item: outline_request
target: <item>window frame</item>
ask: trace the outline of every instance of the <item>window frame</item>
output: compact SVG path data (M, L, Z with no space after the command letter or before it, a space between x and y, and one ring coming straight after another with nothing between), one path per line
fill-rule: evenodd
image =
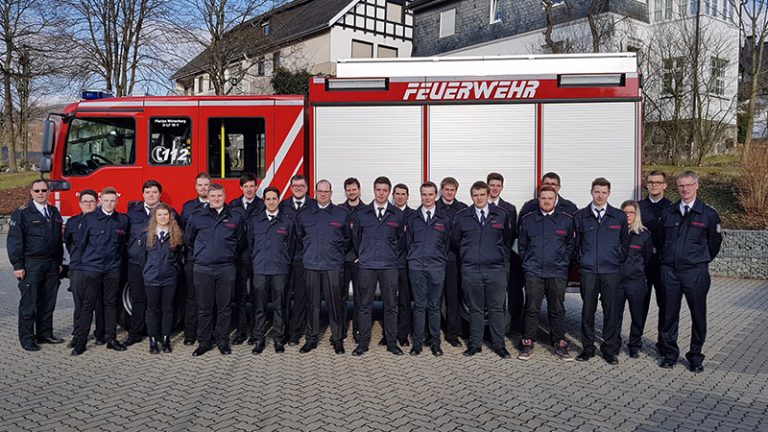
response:
M489 24L493 24L502 22L503 18L503 11L501 5L501 0L490 0L490 7Z
M194 126L192 117L188 116L153 116L148 118L147 131L147 157L148 155L147 165L154 167L185 167L192 166L193 162L193 147L190 143L189 154L189 163L181 165L173 164L152 163L153 158L152 157L152 131L153 121L158 119L179 120L188 120L189 128L189 139L192 139L194 132Z
M352 58L374 58L374 53L378 53L374 49L374 44L371 42L361 40L357 39L351 39L351 43L350 48L351 49L350 56ZM354 55L355 49L355 44L363 45L370 49L370 56L366 57L357 57Z
M456 8L452 8L444 11L440 11L439 26L438 30L439 34L439 38L443 38L455 35L456 33L455 29L456 25ZM450 33L444 32L444 26L445 18L451 16L452 22Z
M65 164L62 164L62 171L64 176L73 177L86 177L98 171L104 167L133 167L137 166L137 152L136 148L137 144L137 121L135 117L129 116L83 116L74 118L68 123L67 132L64 142L64 150L63 148L64 160L66 161L69 148L70 148L70 135L74 129L73 126L77 120L81 121L95 123L99 123L95 120L111 120L118 119L131 121L133 134L132 141L132 147L129 151L129 162L124 164L104 165L100 165L84 174L79 174L73 173L67 168ZM120 126L123 129L131 129Z
M266 159L268 134L267 132L268 124L266 116L211 116L206 119L207 134L205 137L205 148L209 174L215 179L237 179L245 172L251 172L256 175L259 180L263 179L266 175L267 163ZM211 167L212 157L210 138L212 134L217 134L212 129L212 122L218 122L217 129L221 127L221 120L248 121L258 120L262 128L263 142L256 145L256 171L248 170L244 163L242 170L233 171L230 167L230 171L238 174L227 175L226 171L224 177L221 177L221 172L214 171ZM245 151L243 154L243 160L245 160ZM220 163L218 159L215 163ZM218 155L219 159L222 156Z

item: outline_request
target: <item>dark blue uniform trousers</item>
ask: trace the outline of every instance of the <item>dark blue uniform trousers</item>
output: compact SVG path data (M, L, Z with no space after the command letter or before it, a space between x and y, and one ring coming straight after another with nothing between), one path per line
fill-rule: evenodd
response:
M194 269L194 281L198 306L198 341L201 346L210 347L213 330L213 314L215 308L216 314L216 322L215 329L216 343L220 347L229 345L229 333L232 312L231 301L234 293L236 274L236 266L232 264L219 266L214 270L202 270L196 265Z
M414 344L423 344L425 337L425 324L428 328L430 340L433 345L439 346L440 342L440 330L442 297L445 279L445 271L441 269L429 271L425 270L412 270L409 271L411 292L413 299Z
M508 282L508 275L506 269L470 271L462 270L461 274L462 280L462 289L469 308L469 347L481 348L483 338L485 313L487 310L492 349L499 349L504 347L505 318L505 305Z
M285 330L285 325L283 305L283 300L288 280L288 275L274 275L252 274L251 292L250 296L253 304L254 338L260 340L265 338L267 331L267 321L266 316L268 300L271 294L273 309L272 330L271 335L275 341L283 341Z
M595 353L595 318L598 301L600 302L603 312L603 326L602 330L603 342L600 350L605 354L618 355L621 344L618 325L618 311L619 307L617 299L621 277L621 273L601 274L582 272L580 289L583 302L581 326L581 337L584 351L591 354Z
M59 285L59 272L57 263L53 260L37 260L26 258L25 265L25 276L18 284L21 296L19 303L18 324L19 340L22 345L31 344L36 338L53 337L53 317Z
M664 355L666 359L676 362L679 356L680 350L677 342L678 338L679 317L682 299L684 295L690 311L692 322L692 334L689 352L685 356L692 365L701 365L704 358L702 349L706 336L706 298L710 287L711 281L708 268L704 267L681 271L677 271L665 265L662 269L662 284L665 290L666 304L666 311L662 336L664 347Z
M619 341L622 328L625 305L628 305L631 319L629 339L627 346L631 349L637 351L642 347L642 337L647 316L648 311L647 307L650 297L650 291L646 280L642 279L638 280L623 280L620 285L617 300L619 302L618 319L618 323Z

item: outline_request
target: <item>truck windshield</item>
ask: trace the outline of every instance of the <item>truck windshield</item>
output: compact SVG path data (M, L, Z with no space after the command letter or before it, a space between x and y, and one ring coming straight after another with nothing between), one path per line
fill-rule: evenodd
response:
M65 175L72 175L79 176L86 175L103 166L131 165L135 163L135 121L131 118L121 118L110 117L106 118L76 118L70 123L65 150L65 157L63 171Z

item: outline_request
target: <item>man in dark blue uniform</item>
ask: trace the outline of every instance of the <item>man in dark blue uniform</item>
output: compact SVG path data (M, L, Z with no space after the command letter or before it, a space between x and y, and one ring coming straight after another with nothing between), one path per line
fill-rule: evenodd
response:
M556 209L557 191L549 186L542 186L538 194L539 203L539 211L529 213L520 220L520 226L518 244L525 274L525 289L526 293L525 320L521 348L518 359L527 361L532 355L538 329L539 317L542 301L546 296L550 331L550 341L555 348L554 354L564 361L574 360L568 352L568 344L565 338L565 311L564 302L569 268L575 245L575 228L573 217Z
M411 288L409 282L406 251L403 247L400 252L398 266L398 312L397 341L402 346L409 346L409 336L411 332ZM404 221L415 210L408 206L409 192L408 186L402 183L394 185L392 194L394 205L403 213Z
M129 221L127 216L116 211L118 195L114 188L108 187L101 192L99 209L86 215L80 225L83 248L81 258L83 272L82 295L82 307L78 322L75 325L75 343L71 354L80 355L85 351L87 339L96 305L99 301L103 302L104 312L106 347L115 351L125 351L125 346L116 339L117 323L117 306L120 289L121 271L127 255L126 247Z
M307 353L318 347L320 331L320 315L321 295L326 299L332 344L337 355L345 352L343 344L341 290L340 285L343 279L343 271L346 254L351 247L350 229L347 211L331 203L332 189L330 182L326 180L319 180L315 188L317 201L300 213L296 225L297 234L304 246L304 264L305 284L307 291L307 313L306 342L299 352Z
M377 177L374 182L374 202L359 212L353 231L353 241L360 257L360 308L359 313L360 329L359 342L352 355L361 356L368 350L371 338L372 322L372 308L377 282L379 285L384 303L384 332L389 352L396 355L403 355L402 350L398 347L396 339L397 331L397 309L398 267L400 250L404 245L404 224L403 213L388 201L392 182L386 177Z
M283 344L285 325L282 300L287 283L291 260L295 244L295 236L294 221L279 211L280 191L274 187L267 187L264 191L265 210L247 218L247 230L250 266L252 270L251 299L253 305L254 343L253 354L261 354L265 348L265 340L267 328L266 316L268 300L271 295L273 307L272 329L271 336L274 342L275 353L285 352Z
M406 245L409 274L414 303L414 339L410 355L420 355L425 341L425 326L429 328L429 345L434 356L442 356L443 352L440 346L440 329L442 298L445 280L445 269L450 242L451 219L449 213L436 209L437 187L432 181L421 184L420 190L422 205L406 217Z
M450 248L447 255L446 270L446 276L444 294L446 310L445 311L445 339L452 347L460 347L462 343L458 340L462 330L463 321L459 312L461 295L461 278L457 255L454 249ZM459 187L458 181L452 177L447 177L442 180L440 185L441 191L441 197L437 200L436 205L438 210L447 212L451 221L453 221L459 211L467 208L466 204L455 198Z
M82 306L82 270L81 258L83 246L82 241L81 222L85 215L95 211L98 199L98 193L91 189L85 189L79 193L79 205L81 210L80 214L70 217L66 222L63 236L63 240L69 253L68 277L70 282L69 290L72 292L74 305L73 323L77 323ZM97 302L95 310L96 314L96 328L95 333L97 344L105 344L104 336L103 307L102 302ZM75 338L69 343L68 348L74 348Z
M692 334L690 348L686 356L691 371L698 373L703 371L703 359L702 348L706 338L706 299L711 283L708 265L718 254L721 246L720 217L716 210L702 202L698 197L699 177L695 172L687 171L677 177L677 186L681 199L664 210L661 222L663 229L661 261L661 271L662 285L665 291L665 312L664 327L662 333L664 358L660 365L663 368L672 368L676 363L680 352L677 341L681 302L683 295L689 307L692 321Z
M514 250L510 250L510 266L509 270L507 291L508 295L508 312L510 315L510 333L522 332L522 317L524 305L524 295L523 291L524 279L522 264L520 257ZM489 187L489 204L497 206L501 208L507 212L513 235L512 245L517 236L517 210L514 205L502 199L500 195L504 187L504 177L499 173L492 172L487 175L487 183Z
M486 182L476 181L470 189L473 205L457 214L452 227L452 242L457 247L461 265L462 289L469 307L470 334L469 341L465 356L472 356L482 351L485 312L487 312L492 348L502 359L512 357L505 347L504 336L504 303L506 294L509 257L513 239L512 226L507 212L499 206L493 206L488 204L489 188Z
M661 223L662 211L673 203L664 196L667 185L666 173L660 171L651 171L646 178L646 185L648 192L648 196L639 202L642 218L642 223L650 232L654 250L646 267L646 279L648 287L648 295L645 303L643 316L647 316L650 304L650 295L651 291L655 292L656 303L658 307L657 341L656 346L659 353L663 355L662 335L665 312L665 302L664 291L661 285L661 273L660 252L662 247L663 229Z
M255 338L252 333L255 326L249 324L249 319L247 311L248 294L252 268L250 257L246 254L241 257L241 263L237 268L235 291L233 298L233 316L236 322L236 334L232 341L232 345L240 345L248 339L250 344L255 343ZM250 217L264 210L264 202L256 195L258 178L252 172L244 172L239 181L242 195L229 203L232 211L240 212L246 226ZM251 306L254 300L250 299Z
M194 250L193 245L187 244L185 248L184 279L185 284L185 300L184 345L194 345L197 339L197 330L198 326L197 319L198 312L197 303L193 279L194 257ZM208 189L211 183L211 178L209 174L202 172L196 176L195 183L195 188L198 196L194 199L185 202L183 206L181 215L182 223L182 227L185 227L189 219L192 215L200 210L208 208Z
M618 355L621 343L618 321L619 304L616 299L620 284L622 263L627 255L630 237L626 217L622 211L607 204L611 188L610 182L604 178L597 178L592 182L591 193L593 200L588 206L578 211L574 217L576 229L576 252L581 271L581 293L583 304L581 324L582 351L576 359L584 363L595 356L595 335L594 324L598 298L602 306L603 314L603 343L600 348L605 361L612 365L618 364Z
M142 187L143 201L130 202L126 215L129 220L129 232L127 244L128 257L127 276L131 306L131 313L129 335L124 344L129 346L142 341L146 318L145 317L147 301L143 275L143 264L145 260L146 248L142 236L145 232L150 220L151 211L161 201L162 191L162 186L157 180L147 180Z
M57 208L48 204L49 188L46 179L34 180L31 186L31 200L13 212L7 240L8 255L16 278L19 282L20 297L18 323L19 340L23 350L36 351L40 349L38 343L60 344L64 340L53 335L53 314L57 297L63 256L62 235L62 218Z
M284 310L287 316L286 322L289 324L287 337L289 345L297 345L306 328L306 292L303 262L303 246L299 240L296 245L289 277L288 287L284 300ZM307 195L308 188L306 179L303 175L297 174L290 179L290 186L292 197L280 203L280 210L288 217L295 221L299 213L313 204L314 200Z
M198 348L194 351L193 356L201 356L212 349L211 337L213 330L212 320L214 307L216 311L216 322L215 329L216 343L221 354L230 355L229 332L231 320L231 303L236 275L236 267L245 248L244 222L240 213L232 211L225 203L226 195L222 184L211 184L208 193L210 207L207 211L201 210L191 216L185 230L185 243L194 246L194 281L198 306Z
M572 202L559 195L559 191L561 187L561 180L559 174L552 172L548 172L542 176L541 186L546 186L554 188L557 193L557 197L555 206L558 211L573 216L578 211L578 207ZM520 219L529 213L537 211L539 207L539 202L537 197L526 202L522 207L519 213Z
M348 332L349 322L346 305L349 294L349 288L351 283L353 294L353 311L352 320L353 324L352 328L355 342L357 342L359 329L358 316L357 314L359 301L358 297L359 291L358 281L359 265L357 254L353 247L346 254L344 269L344 278L341 287L341 296L343 308L342 314L343 324L342 332L345 340ZM345 202L338 205L348 211L349 216L350 230L355 223L357 212L366 206L360 199L360 183L355 177L349 177L344 182L345 193L347 198Z

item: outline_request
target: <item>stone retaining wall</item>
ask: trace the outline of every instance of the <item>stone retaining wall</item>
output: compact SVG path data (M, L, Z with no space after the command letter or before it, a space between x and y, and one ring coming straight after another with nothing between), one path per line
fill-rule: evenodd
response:
M768 231L723 230L723 244L721 252L710 266L711 273L715 275L764 279L768 279Z

